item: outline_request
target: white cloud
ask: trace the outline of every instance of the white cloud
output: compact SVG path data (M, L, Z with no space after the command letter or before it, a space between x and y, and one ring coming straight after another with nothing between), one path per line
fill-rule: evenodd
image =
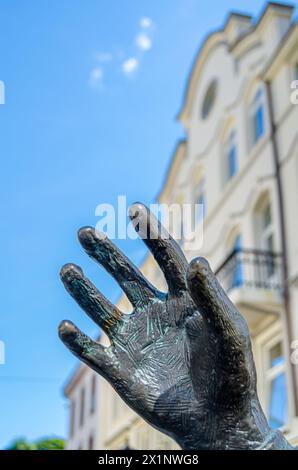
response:
M89 84L94 87L99 85L102 83L103 75L103 71L100 67L96 67L91 71L89 79Z
M97 60L102 63L107 62L111 62L113 58L112 54L108 52L101 52L97 54L96 57Z
M146 28L151 28L153 25L152 19L148 17L142 17L140 20L140 24L141 28L148 29Z
M140 33L136 38L136 44L138 48L144 51L150 50L152 46L152 42L150 38L147 34L143 33Z
M122 67L123 72L127 75L130 75L135 72L139 65L139 61L134 57L132 57L123 62Z

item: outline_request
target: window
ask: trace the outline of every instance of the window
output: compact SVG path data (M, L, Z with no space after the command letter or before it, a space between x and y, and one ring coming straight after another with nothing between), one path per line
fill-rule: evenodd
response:
M254 209L254 222L255 245L259 252L258 252L255 265L255 278L258 285L263 288L271 288L275 289L281 283L280 274L280 262L275 255L275 243L274 228L272 214L272 206L270 200L270 195L269 191L264 191L258 199Z
M287 422L287 411L288 407L287 402L286 384L285 361L282 349L282 344L280 340L278 340L269 346L266 352L267 357L266 360L267 365L266 378L267 402L267 413L270 426L274 429L281 427Z
M232 235L234 236L229 238L229 242L227 246L227 256L226 260L224 264L221 268L224 273L223 286L226 291L229 291L234 288L242 286L244 277L243 274L243 262L242 241L242 237L240 233Z
M210 112L213 107L215 100L217 92L217 81L213 80L208 87L203 102L201 111L201 115L202 119L206 119L210 113Z
M96 406L96 376L94 375L92 375L91 380L91 394L90 407L90 411L91 415L95 410Z
M268 253L267 259L265 265L266 275L270 277L274 274L275 266L272 254L274 250L274 233L271 212L271 205L269 201L267 201L263 208L261 212L261 241L260 239L261 245L261 249Z
M224 144L224 172L223 170L224 178L224 183L231 179L237 172L238 167L237 156L236 131L232 130L229 134Z
M94 439L92 433L89 437L88 445L88 449L91 450L93 450L94 446Z
M263 136L265 131L265 106L264 93L262 89L258 89L250 106L251 136L252 145L256 144Z
M261 240L262 248L271 252L273 251L274 247L274 239L273 228L271 212L271 205L269 201L268 201L264 207L261 214L262 230L261 236Z
M80 426L83 426L84 422L85 404L85 390L83 387L81 391L80 404Z
M200 182L199 182L196 200L196 222L197 224L201 222L204 219L206 210L205 189L205 180L202 178Z
M74 434L75 422L75 402L76 401L72 400L70 406L70 436L71 438Z

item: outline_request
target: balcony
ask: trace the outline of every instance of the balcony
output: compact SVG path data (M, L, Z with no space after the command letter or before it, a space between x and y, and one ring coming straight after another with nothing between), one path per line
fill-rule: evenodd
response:
M245 316L252 330L257 328L261 322L271 322L281 311L283 303L282 295L283 291L282 272L282 258L280 254L261 250L243 249L239 249L232 252L219 267L216 271L216 275L219 281L233 302Z

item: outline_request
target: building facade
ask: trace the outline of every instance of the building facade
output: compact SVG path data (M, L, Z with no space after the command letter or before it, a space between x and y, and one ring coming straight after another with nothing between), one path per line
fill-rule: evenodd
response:
M68 436L66 446L66 450L90 450L102 448L101 431L101 427L99 424L101 421L101 414L100 405L101 397L100 390L102 379L95 372L88 368L82 363L76 370L68 382L64 390L64 394L68 399L69 418L68 425Z
M189 78L179 119L185 130L186 139L178 143L159 198L159 203L183 205L198 204L195 232L203 235L194 237L194 243L182 239L181 243L189 259L199 255L207 258L232 300L247 320L251 335L258 378L258 391L263 408L272 427L281 429L292 442L298 444L298 343L298 216L298 106L293 99L294 81L298 79L298 25L293 19L293 8L288 5L269 2L257 20L237 13L230 14L223 27L206 38L194 62ZM98 378L100 389L97 422L92 424L100 433L100 440L94 442L98 448L115 449L123 448L152 449L177 448L176 444L150 427L127 407L103 379ZM93 372L81 365L79 370L68 386L66 393L71 400L79 401L80 389L84 380L90 381ZM165 288L163 277L149 256L142 267L144 273L158 288ZM69 439L69 448L78 448L81 439ZM124 310L128 309L127 300L123 297L118 306ZM89 426L84 439L90 434Z

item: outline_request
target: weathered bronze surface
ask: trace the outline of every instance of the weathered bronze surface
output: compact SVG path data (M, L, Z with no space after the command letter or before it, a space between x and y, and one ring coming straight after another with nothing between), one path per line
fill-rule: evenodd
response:
M84 310L106 333L112 344L106 348L84 335L71 321L63 321L59 327L59 335L66 346L81 360L108 380L125 402L151 425L173 438L183 449L293 449L280 432L271 430L259 403L256 387L256 374L248 328L245 320L226 295L204 258L196 258L189 265L179 246L169 235L143 204L136 204L130 208L130 216L137 231L148 247L164 274L168 287L168 293L161 293L147 281L141 273L130 261L106 236L89 227L79 230L79 240L89 256L102 265L118 282L133 306L133 313L126 315L108 301L84 275L81 268L73 264L65 265L61 271L61 278L67 290Z

